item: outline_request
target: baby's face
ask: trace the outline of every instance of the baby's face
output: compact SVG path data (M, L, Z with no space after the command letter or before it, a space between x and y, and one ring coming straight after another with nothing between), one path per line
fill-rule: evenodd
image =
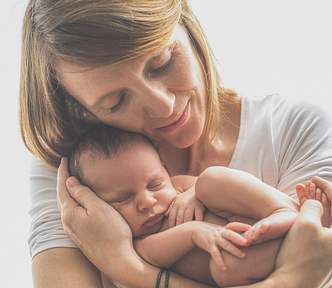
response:
M138 145L132 143L127 151L120 151L119 155L114 156L110 159L102 159L94 161L91 165L83 165L83 170L85 182L99 197L114 207L128 223L132 231L134 237L138 237L144 235L158 232L161 227L164 216L177 194L173 187L167 172L161 163L158 153L151 145L138 143ZM84 162L84 155L82 163L91 163L91 161Z

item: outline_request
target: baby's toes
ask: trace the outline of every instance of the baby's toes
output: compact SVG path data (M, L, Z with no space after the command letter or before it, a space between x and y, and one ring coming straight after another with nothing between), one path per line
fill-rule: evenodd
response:
M310 186L311 182L306 182L305 185L305 195L307 199L312 199L312 197L310 193Z
M310 190L309 194L310 192L311 199L316 199L316 185L314 183L310 183L309 190Z
M296 184L296 191L297 195L300 205L304 205L303 204L306 200L307 199L305 195L305 188L302 184L298 184L297 186Z

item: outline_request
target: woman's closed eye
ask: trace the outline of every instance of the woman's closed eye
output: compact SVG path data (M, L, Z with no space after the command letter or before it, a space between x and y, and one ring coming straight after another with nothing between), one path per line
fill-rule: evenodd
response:
M126 94L128 93L123 93L120 97L120 98L117 104L116 104L110 108L111 113L114 113L120 109L121 107L125 102L128 95Z
M154 77L159 76L165 73L169 70L171 66L174 61L174 58L171 56L163 65L158 68L154 69L151 73L152 76Z

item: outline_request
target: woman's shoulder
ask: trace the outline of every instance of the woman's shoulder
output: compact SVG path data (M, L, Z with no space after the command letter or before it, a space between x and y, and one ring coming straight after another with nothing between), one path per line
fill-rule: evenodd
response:
M313 101L309 101L287 96L283 96L279 94L272 94L265 96L243 96L243 103L247 112L251 119L256 118L267 118L279 124L283 123L294 124L308 124L312 121L318 121L330 127L332 122L330 115L326 109Z

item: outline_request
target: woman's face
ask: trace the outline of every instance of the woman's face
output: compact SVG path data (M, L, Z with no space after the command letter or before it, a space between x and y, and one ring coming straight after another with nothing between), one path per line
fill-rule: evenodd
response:
M135 60L96 68L87 71L82 68L68 63L60 62L57 67L59 80L62 86L76 99L104 123L114 127L143 134L153 141L157 145L184 148L188 147L197 141L202 134L205 118L207 97L202 69L193 50L186 33L179 25L174 31L170 40L162 50L155 54Z

